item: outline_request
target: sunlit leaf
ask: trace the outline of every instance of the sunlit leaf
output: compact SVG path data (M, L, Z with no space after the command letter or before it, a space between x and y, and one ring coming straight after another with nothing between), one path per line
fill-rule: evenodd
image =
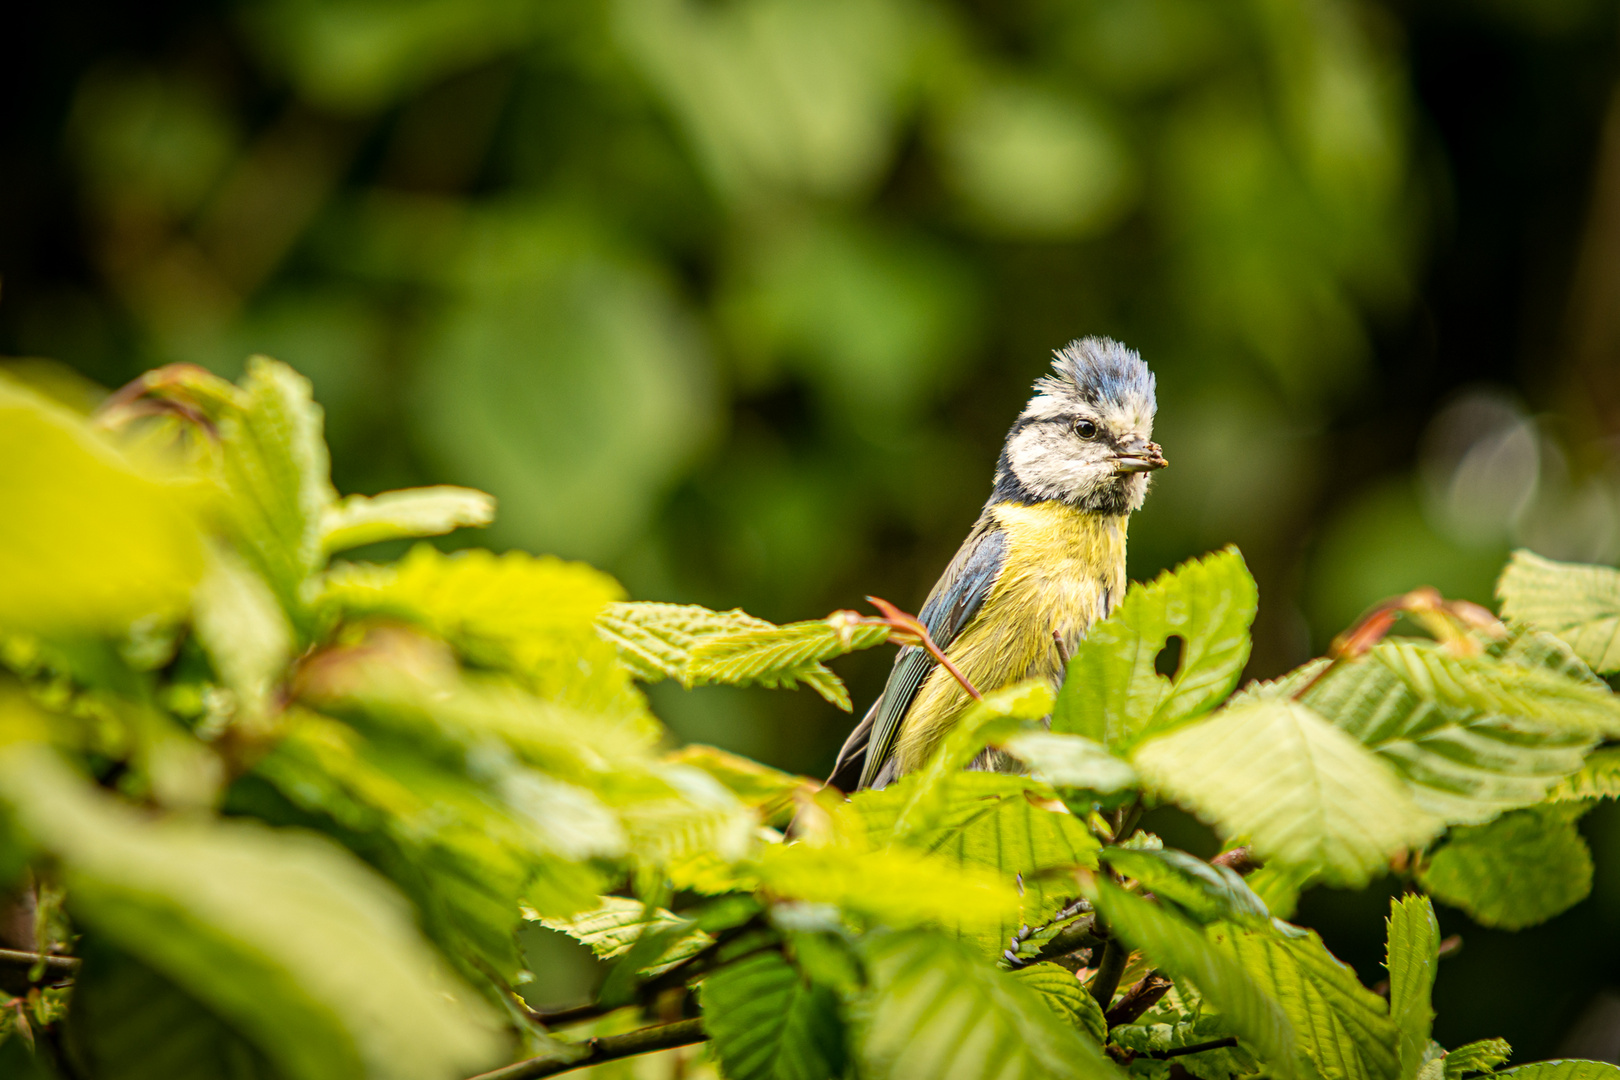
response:
M766 847L759 855L758 870L761 883L772 892L785 897L831 905L892 927L935 925L999 926L1017 918L1021 901L1012 883L982 864L962 863L900 847L878 850L794 843Z
M1553 1060L1518 1066L1495 1075L1515 1080L1617 1080L1620 1076L1620 1067L1606 1062L1577 1060Z
M255 716L267 709L272 689L282 679L293 648L293 632L274 594L259 575L228 549L217 547L208 552L207 571L195 591L193 621L198 640L209 655L221 682L236 695L240 713Z
M1565 640L1588 665L1603 674L1620 670L1620 572L1610 567L1558 562L1522 549L1513 553L1496 586L1504 618L1521 621L1550 632Z
M1380 645L1371 657L1338 666L1309 689L1302 701L1391 763L1405 779L1414 800L1425 809L1451 823L1479 823L1507 809L1538 803L1552 785L1575 768L1596 738L1587 726L1558 718L1506 714L1455 701L1455 694L1443 699L1430 679L1412 677L1427 670L1426 661L1443 662L1430 646L1414 645L1405 653Z
M117 631L141 616L174 617L181 612L204 567L204 544L198 497L187 488L147 477L95 435L79 417L0 376L0 511L9 525L0 534L0 626L46 632L75 629Z
M1144 739L1186 723L1217 705L1235 686L1250 652L1249 628L1257 608L1257 589L1237 549L1229 548L1168 571L1147 585L1134 585L1111 615L1091 628L1076 650L1053 712L1052 731L1082 735L1122 754ZM1182 640L1179 665L1170 679L1156 672L1156 658L1172 635Z
M440 486L387 492L376 496L351 495L324 509L321 527L323 551L331 553L385 540L441 535L462 527L488 525L494 518L495 500L487 494L467 488Z
M242 384L244 407L226 412L220 423L222 473L230 495L228 507L242 546L295 620L305 605L304 582L323 566L325 555L321 543L322 520L337 497L330 480L330 461L322 433L323 411L313 400L309 381L283 364L265 357L252 357Z
M1511 812L1486 825L1456 828L1428 861L1418 879L1433 897L1463 910L1481 925L1516 930L1547 921L1585 898L1592 888L1593 864L1591 853L1573 823L1587 807L1566 803Z
M1413 895L1391 900L1385 963L1389 976L1389 1010L1399 1033L1399 1060L1401 1080L1414 1080L1422 1064L1434 1017L1431 998L1438 962L1439 927L1432 906L1427 897Z
M1604 747L1590 753L1580 768L1563 779L1547 793L1547 801L1571 801L1600 798L1620 798L1620 747Z
M1443 1073L1445 1080L1462 1080L1466 1073L1490 1073L1498 1066L1508 1060L1511 1054L1511 1047L1506 1040L1499 1039L1486 1039L1467 1044L1445 1054L1443 1061Z
M1216 826L1223 836L1246 837L1259 857L1317 871L1330 882L1358 885L1382 870L1395 852L1424 845L1442 826L1415 804L1394 771L1349 736L1305 706L1293 702L1261 701L1222 711L1206 719L1142 744L1132 758L1139 772L1160 791Z
M1227 928L1215 933L1222 949L1235 958L1270 998L1280 1004L1295 1032L1298 1046L1324 1080L1394 1080L1399 1074L1396 1024L1390 1019L1388 1003L1362 985L1353 970L1330 955L1315 932L1288 928L1287 932Z
M748 631L773 629L773 624L746 614L739 609L718 613L702 606L640 602L616 602L607 605L596 618L599 631L618 648L620 654L638 677L652 681L667 677L682 679L693 648L702 640Z
M453 978L419 936L408 908L387 884L330 841L244 822L148 821L89 787L43 750L14 746L0 756L0 794L27 835L59 862L76 921L160 973L253 1042L288 1078L318 1080L373 1076L442 1080L488 1064L499 1048L486 1008Z
M1002 750L1029 766L1034 776L1056 787L1082 789L1104 795L1134 786L1137 782L1136 774L1126 762L1111 754L1099 744L1077 735L1064 735L1041 731L1019 732L998 744Z
M667 761L700 769L716 779L748 806L761 809L767 816L788 805L793 793L816 782L804 777L781 771L715 747L700 745L690 745L667 755Z
M757 684L769 687L791 687L801 681L847 712L851 702L842 683L821 662L888 641L889 627L882 624L856 624L838 615L829 618L705 637L693 644L681 679L688 687L715 682L738 685Z
M570 936L590 947L599 959L614 959L627 954L642 935L650 931L658 932L687 927L685 932L672 936L667 945L645 970L648 975L657 975L711 945L714 939L689 921L661 908L649 908L640 901L617 896L602 896L596 908L568 918L538 918L541 924Z
M1372 659L1387 666L1414 688L1421 696L1452 707L1539 721L1572 734L1584 731L1592 735L1620 733L1620 700L1603 685L1572 677L1551 668L1499 662L1490 656L1459 656L1429 642L1395 640L1382 643L1373 650Z
M976 958L961 946L937 935L915 932L871 936L864 949L874 988L859 1025L858 1044L864 1075L929 1078L933 1080L1048 1080L1052 1078L1115 1080L1122 1074L1091 1039L1057 1016L1033 990Z
M547 698L578 707L618 713L643 711L612 648L596 634L595 619L605 606L623 594L612 578L584 564L514 552L498 555L480 549L446 555L424 544L393 565L342 564L324 576L320 604L350 617L385 616L409 621L445 638L478 662L521 672Z

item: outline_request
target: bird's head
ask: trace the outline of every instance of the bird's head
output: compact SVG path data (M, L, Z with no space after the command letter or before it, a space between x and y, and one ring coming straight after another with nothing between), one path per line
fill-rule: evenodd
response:
M1010 431L996 472L997 497L1031 501L1058 500L1099 514L1126 514L1142 506L1151 472L1167 465L1160 447L1151 441L1156 405L1154 376L1136 352L1107 338L1090 337L1075 341L1054 354L1053 373L1036 381L1033 396Z

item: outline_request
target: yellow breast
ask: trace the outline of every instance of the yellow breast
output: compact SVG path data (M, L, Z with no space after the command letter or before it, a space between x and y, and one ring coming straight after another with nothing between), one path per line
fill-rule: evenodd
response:
M1063 678L1063 660L1095 620L1104 616L1125 590L1126 517L1088 514L1056 501L1027 505L1007 503L991 507L989 513L1007 536L1004 566L977 616L945 651L980 692L987 692L1033 677L1048 678L1056 688ZM949 674L937 667L925 680L901 728L894 751L902 774L920 767L969 699Z

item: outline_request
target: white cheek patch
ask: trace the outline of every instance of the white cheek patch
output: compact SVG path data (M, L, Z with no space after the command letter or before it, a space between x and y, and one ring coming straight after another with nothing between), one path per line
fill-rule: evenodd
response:
M1008 462L1019 482L1035 496L1045 499L1073 498L1088 492L1111 475L1099 449L1089 455L1065 429L1049 425L1031 425L1018 433L1007 445Z

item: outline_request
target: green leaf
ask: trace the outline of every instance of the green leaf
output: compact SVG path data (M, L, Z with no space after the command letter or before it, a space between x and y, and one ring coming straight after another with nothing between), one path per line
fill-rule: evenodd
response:
M521 965L512 942L521 904L534 890L536 876L548 880L546 903L556 905L561 892L583 893L575 903L587 907L596 901L591 872L569 866L543 846L539 836L471 781L395 745L386 750L362 739L346 725L299 710L286 717L287 733L228 793L227 812L328 833L387 875L417 903L425 930L457 962L477 960L483 965L462 968L467 977L483 980L491 970L513 976Z
M1036 993L1011 976L995 970L960 945L939 935L914 932L873 935L864 944L874 990L864 1009L857 1039L864 1076L927 1077L931 1080L1068 1080L1119 1080L1121 1073L1094 1042L1055 1015Z
M1034 776L1056 787L1086 790L1100 794L1108 794L1134 787L1138 781L1134 770L1124 761L1114 756L1099 744L1080 736L1057 734L1044 731L1028 731L1018 733L1002 741L999 748L1029 766Z
M888 625L856 623L840 612L823 620L814 620L765 629L747 630L704 638L692 647L681 681L688 687L714 683L791 688L802 681L828 701L847 712L851 709L849 694L839 679L822 662L886 642L890 632Z
M1419 881L1434 898L1464 910L1480 925L1515 930L1539 924L1567 910L1590 894L1593 874L1592 855L1573 823L1587 806L1566 803L1511 812L1486 825L1455 828L1420 873Z
M1399 1033L1400 1077L1404 1080L1415 1080L1429 1042L1434 1015L1431 998L1438 962L1439 927L1428 897L1410 895L1392 899L1388 928L1385 965L1389 975L1390 1012Z
M700 606L644 602L615 602L606 606L597 618L598 631L618 649L621 657L638 678L653 681L668 677L682 680L693 648L702 640L756 630L774 629L774 624L753 617L738 609L719 613Z
M293 649L293 632L276 598L262 578L227 548L217 546L210 550L205 573L194 594L193 626L198 640L208 654L221 683L235 695L238 716L257 717L270 707L272 693L283 677Z
M1576 768L1595 738L1584 725L1498 713L1442 700L1429 679L1410 677L1425 672L1437 646L1413 645L1405 653L1380 645L1368 658L1336 667L1307 691L1302 701L1381 756L1400 772L1417 804L1450 823L1471 824L1488 820L1505 810L1537 803L1557 780Z
M1316 871L1328 882L1357 886L1383 870L1396 851L1426 845L1442 825L1416 805L1392 769L1306 706L1290 701L1259 701L1233 708L1140 745L1133 756L1136 768L1154 787L1216 827L1223 837L1246 836L1258 857Z
M141 617L175 618L182 612L204 565L203 505L198 490L145 475L71 413L0 376L0 500L8 525L0 531L0 628L45 632L83 630L117 632Z
M862 622L851 613L839 612L826 618L778 626L736 610L721 613L697 606L654 603L615 603L603 611L597 622L601 634L619 649L621 657L634 674L650 681L672 676L688 688L713 683L791 688L801 681L846 712L851 706L846 688L822 662L888 641L887 625Z
M242 822L150 821L71 775L53 755L36 748L15 745L0 755L0 793L24 833L59 864L74 921L163 975L257 1046L289 1080L332 1080L368 1076L440 1080L487 1065L500 1049L488 1011L446 968L416 931L413 915L394 890L345 851L326 840Z
M385 540L442 535L462 527L480 527L488 525L494 519L495 501L490 495L471 489L448 485L386 492L376 496L351 495L325 508L321 522L321 543L323 552L329 554Z
M83 963L75 978L65 1036L74 1056L97 1080L279 1080L280 1075L266 1056L191 997L155 971L90 935L76 949Z
M628 717L646 713L612 647L599 636L594 623L599 613L623 591L612 578L584 564L514 551L498 556L486 550L465 550L448 556L423 543L395 565L342 564L325 575L318 602L331 611L351 617L382 616L410 621L449 641L477 664L520 672L543 698L570 706Z
M1425 698L1447 706L1539 722L1553 730L1594 736L1620 733L1620 700L1604 686L1548 667L1501 662L1491 656L1453 656L1441 645L1428 641L1394 640L1378 644L1369 656L1386 665Z
M1020 926L1038 926L1074 895L1073 867L1095 867L1099 845L1083 822L1066 811L1050 790L1028 778L978 772L961 774L953 783L948 801L933 819L934 827L909 834L904 844L938 855L969 870L992 869L1003 884L1021 890L1021 905L989 923L964 919L949 923L989 954L1000 955ZM891 836L894 820L910 799L909 787L917 782L915 773L882 790L859 792L852 801L874 838Z
M230 495L229 508L240 542L296 623L304 607L303 583L320 569L325 559L321 538L323 517L337 496L330 482L330 462L322 432L323 412L313 400L309 381L285 365L260 355L250 359L242 386L246 400L242 409L225 412L220 425L223 476Z
M1590 667L1605 674L1620 670L1620 571L1605 566L1565 563L1546 559L1524 549L1514 552L1497 583L1496 592L1502 603L1502 617L1527 623L1550 632L1567 642Z
M1219 1010L1232 1030L1260 1057L1285 1076L1293 1073L1294 1036L1288 1018L1255 977L1216 944L1199 927L1127 891L1101 876L1095 879L1094 904L1106 921L1109 931L1142 951L1151 963L1178 980L1190 980L1209 1003Z
M845 1035L835 991L808 981L777 952L765 952L731 964L703 980L701 998L706 1027L727 1080L830 1080L843 1075L846 1065Z
M1152 584L1132 586L1110 617L1094 625L1077 647L1053 712L1052 731L1085 736L1117 753L1125 753L1142 740L1186 723L1217 705L1235 686L1250 653L1249 627L1257 609L1257 589L1237 549L1229 547L1161 574ZM1172 635L1183 639L1179 668L1169 679L1155 672L1156 657Z
M1590 753L1580 768L1555 785L1546 795L1548 801L1574 801L1590 799L1620 797L1620 747L1604 747Z
M1298 1046L1324 1080L1395 1080L1400 1071L1396 1048L1398 1033L1385 1000L1361 985L1353 970L1332 956L1315 933L1290 927L1255 931L1223 927L1215 936L1226 953L1237 961L1270 998L1281 1004L1297 1037Z
M1244 925L1268 925L1271 917L1265 905L1237 873L1226 867L1212 865L1185 852L1173 849L1138 851L1110 847L1103 851L1102 858L1110 868L1138 881L1161 902L1171 903L1200 923L1228 921Z
M1504 1039L1486 1039L1467 1044L1445 1054L1443 1061L1444 1080L1461 1080L1466 1073L1490 1073L1499 1065L1507 1061L1511 1054L1511 1046Z
M1100 1006L1072 971L1053 962L1038 962L1011 972L1013 977L1040 995L1046 1004L1057 1016L1086 1033L1100 1045L1107 1041L1108 1034L1106 1018Z
M815 782L804 777L778 770L716 747L694 744L666 756L667 761L701 769L716 779L748 806L760 808L773 808L787 805L793 793L808 785L815 786Z
M568 918L540 918L536 920L546 927L566 934L590 947L594 955L601 959L615 959L629 952L643 934L690 927L688 932L674 936L662 952L643 972L649 976L656 976L711 945L714 939L689 921L661 908L650 908L639 900L603 895L597 908Z
M1500 1077L1507 1077L1513 1080L1620 1080L1620 1067L1604 1062L1565 1059L1547 1061L1523 1065L1495 1074Z
M759 856L758 871L761 883L779 896L832 905L891 927L926 925L1003 926L1018 918L1020 900L1012 884L980 864L960 863L901 847L872 852L848 846L815 846L803 842L766 846Z

